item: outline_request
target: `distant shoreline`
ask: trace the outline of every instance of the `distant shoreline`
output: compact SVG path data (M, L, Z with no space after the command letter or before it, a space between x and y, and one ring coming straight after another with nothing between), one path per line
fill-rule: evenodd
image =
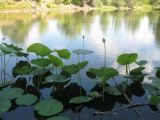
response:
M118 8L114 6L109 6L95 7L91 7L87 5L82 7L81 6L77 6L72 4L71 5L67 5L61 4L62 5L58 5L54 8L49 8L45 7L43 8L39 7L33 8L15 9L17 8L13 9L0 9L0 13L22 13L22 12L26 13L31 12L33 13L48 12L54 11L73 12L83 11L86 12L94 10L107 11L113 11L117 10L121 11L128 10L145 11L149 11L157 9L160 9L158 8L154 8L154 7L150 5L140 6L135 6L134 8L124 7L120 7Z

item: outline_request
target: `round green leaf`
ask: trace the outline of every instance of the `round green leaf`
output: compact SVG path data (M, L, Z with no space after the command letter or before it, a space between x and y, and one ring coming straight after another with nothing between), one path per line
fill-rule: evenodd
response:
M78 70L79 71L84 68L84 67L88 65L88 61L84 61L82 62L77 64Z
M140 67L136 68L130 71L130 74L133 75L138 75L142 73L142 71L146 68L144 67Z
M52 117L47 119L48 120L69 120L69 118L62 116L56 116Z
M19 105L27 105L25 106L30 105L31 105L35 103L38 99L37 100L37 96L30 94L25 94L27 95L20 96L20 97L16 99L16 104Z
M93 98L88 96L82 96L78 97L75 97L70 100L69 103L74 104L80 104L89 102L93 100Z
M106 87L105 88L105 92L106 92L113 95L118 96L122 94L116 87L112 87L108 86Z
M0 115L8 111L11 107L11 102L9 100L5 100L7 101L0 102Z
M116 69L112 68L103 67L99 69L97 73L98 77L102 78L102 82L103 81L109 80L109 79L119 75L118 71Z
M66 49L61 49L63 50L56 50L56 51L60 58L67 59L69 59L71 57L71 53Z
M61 75L51 75L45 78L45 80L49 82L53 82L62 83L70 80L70 78L66 78L65 76Z
M87 55L93 53L93 51L81 49L78 49L71 51L76 54L85 55Z
M31 63L36 65L40 67L45 67L49 65L50 64L50 60L45 58L37 58L39 59L35 59L31 61Z
M20 75L28 75L36 69L36 67L24 66L23 67L14 69L13 72Z
M7 88L1 91L0 92L0 101L9 100L17 98L21 96L22 94L23 96L23 91L24 93L23 89L19 88Z
M12 49L16 51L18 51L22 50L22 48L18 48L18 47L12 44L8 45L10 44L4 43L3 43L7 48Z
M138 62L134 62L138 65L141 66L143 66L147 64L147 61L146 60L142 60Z
M42 57L45 56L49 55L52 51L46 46L40 43L36 43L31 45L27 48L27 52L32 52Z
M119 64L124 65L130 64L136 61L137 57L138 57L137 53L133 53L129 54L120 54L122 55L118 56L117 61Z
M62 67L63 65L63 63L61 59L57 57L52 55L48 55L49 58L52 64L57 67Z
M62 70L71 74L76 74L78 71L77 65L73 64L71 65L67 65L62 68Z
M49 116L54 115L62 111L63 109L63 104L60 102L56 100L52 99L49 99L41 101L35 105L35 110L37 110L40 115L45 116Z
M16 51L12 49L5 47L7 46L0 45L0 50L5 54L15 53Z
M150 104L157 106L159 105L160 101L160 96L156 96L154 95L149 97L150 101Z

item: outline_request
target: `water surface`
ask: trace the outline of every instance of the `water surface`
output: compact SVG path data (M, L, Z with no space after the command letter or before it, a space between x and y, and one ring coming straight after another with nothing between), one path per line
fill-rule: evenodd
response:
M18 14L10 14L0 13L0 43L6 42L15 44L20 47L26 48L30 45L36 42L39 42L44 44L51 48L61 49L66 48L71 51L75 49L82 48L88 49L94 51L94 53L85 57L89 62L88 68L91 67L101 67L104 63L104 49L102 41L102 38L106 38L107 52L107 66L111 66L119 69L119 72L123 74L125 72L121 66L116 63L116 59L119 54L128 52L135 52L139 54L138 60L144 59L150 62L146 65L146 72L150 74L154 73L153 68L156 66L160 66L160 12L156 11L148 12L149 13L132 11L120 12L117 11L113 12L107 12L94 11L86 13L81 12L71 13L56 13L58 12L43 13L39 15L33 13L33 14L20 13ZM149 107L141 107L138 109L142 112L142 116L137 116L133 110L134 109L129 109L113 112L112 113L108 112L103 116L103 120L129 120L127 119L136 120L159 120L160 114L152 112ZM35 120L34 111L33 107L20 107L13 111L6 113L2 116L5 120ZM102 119L98 116L92 116L93 112L98 111L92 107L84 107L80 113L81 115L81 120L98 120ZM95 85L87 77L84 72L82 74L83 79L82 84L84 88L88 93ZM61 114L69 117L72 120L78 119L78 115L70 109ZM73 54L71 60L65 62L66 64L73 63L77 63L77 56ZM137 97L133 96L133 101L137 102L141 101L146 102L145 97ZM111 108L115 109L119 108L119 103L115 103ZM47 96L51 92L47 89L42 92ZM82 39L83 34L85 37L84 42ZM11 61L10 66L13 67L14 65ZM75 78L73 78L72 82L76 82ZM3 36L7 39L2 40Z

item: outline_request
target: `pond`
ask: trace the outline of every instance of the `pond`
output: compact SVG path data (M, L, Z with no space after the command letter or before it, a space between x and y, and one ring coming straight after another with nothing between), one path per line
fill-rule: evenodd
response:
M51 12L38 14L34 13L18 13L16 14L0 13L0 44L5 42L9 44L11 43L17 46L25 49L33 43L41 43L47 46L51 49L63 49L65 48L71 51L77 49L85 49L93 51L93 53L85 56L80 56L79 61L87 60L90 63L81 72L81 76L82 80L81 83L83 91L87 94L96 89L94 82L86 76L86 71L90 68L99 68L104 65L104 60L106 65L107 66L117 68L120 74L125 74L124 66L119 65L116 61L118 56L123 53L138 53L138 61L143 60L147 60L148 62L145 67L145 73L150 76L154 75L155 71L154 68L160 66L160 12L158 11L145 12L133 11L116 11L112 12L96 11L92 11L90 12L77 12L73 13L69 12ZM140 117L135 111L135 108L130 108L120 109L125 106L126 101L122 97L120 98L107 94L105 97L105 104L102 104L101 99L96 101L94 104L90 104L79 106L75 110L75 106L67 106L66 109L59 115L63 115L73 120L144 120L159 120L160 116L160 113L154 111L148 106L142 106L136 108L141 113ZM34 106L23 107L25 106L20 106L1 115L3 120L45 120L46 118L37 115L37 114L34 110ZM62 94L64 93L70 96L70 94L67 89L71 92L77 89L79 83L76 75L73 75L72 80L65 86L67 91L60 91L54 94L51 88L46 88L41 90L43 97L50 98L54 96L58 97L58 94ZM142 95L131 94L130 97L133 103L147 103L146 93ZM78 61L76 54L72 54L70 60L64 60L64 64L76 64ZM12 74L12 68L16 65L16 60L9 61L7 72ZM103 37L106 41L106 57L104 51L104 44L102 41ZM106 112L102 115L94 115L94 113L100 111ZM120 77L117 81L119 83L124 79ZM144 91L136 87L138 93ZM114 84L113 81L109 81L110 86ZM148 81L147 76L143 81ZM133 65L134 68L137 65Z

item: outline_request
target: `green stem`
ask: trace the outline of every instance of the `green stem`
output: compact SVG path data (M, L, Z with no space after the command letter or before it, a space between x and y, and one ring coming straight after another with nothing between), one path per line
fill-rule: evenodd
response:
M105 85L103 83L103 104L105 101L105 93L104 88L105 90Z
M124 91L118 84L119 83L117 83L115 78L113 78L118 89L123 95L127 101L128 101L130 105L132 104L131 100L130 100ZM142 114L135 108L133 108L137 115L140 116Z
M106 44L104 42L104 52L105 56L104 61L104 68L106 65Z

